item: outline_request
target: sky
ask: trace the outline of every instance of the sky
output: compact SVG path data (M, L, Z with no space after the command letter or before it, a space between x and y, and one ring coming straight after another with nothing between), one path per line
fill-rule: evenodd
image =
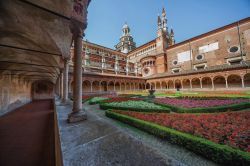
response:
M117 44L122 33L122 27L126 21L131 29L131 33L137 46L144 44L156 38L157 30L157 18L158 14L161 14L162 8L165 7L168 21L168 27L174 29L176 43L180 42L212 30L237 21L250 16L250 0L92 0L88 9L88 26L85 32L85 38L89 41L106 47L113 48Z

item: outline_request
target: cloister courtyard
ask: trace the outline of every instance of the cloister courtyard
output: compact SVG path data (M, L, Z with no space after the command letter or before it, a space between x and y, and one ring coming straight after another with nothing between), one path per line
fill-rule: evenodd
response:
M44 0L1 0L0 5L0 166L196 166L250 166L250 32L249 1L236 1L240 10L231 10L232 4L215 1L194 2L190 0L181 2L164 0L155 2L131 0L121 2L114 0L105 1L101 0L58 0L54 1ZM193 11L198 6L203 10L198 14Z

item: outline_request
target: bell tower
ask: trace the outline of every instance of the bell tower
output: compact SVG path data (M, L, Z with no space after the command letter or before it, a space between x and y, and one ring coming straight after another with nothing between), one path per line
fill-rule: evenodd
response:
M136 48L136 44L133 40L133 38L131 34L130 33L130 29L128 25L126 24L128 23L125 23L122 29L122 36L120 38L120 42L115 46L116 50L124 53L127 53L131 51Z
M157 52L155 64L156 66L156 72L158 73L162 73L166 72L167 67L166 56L166 49L168 45L168 37L169 39L167 23L166 14L165 8L163 8L161 16L159 15L158 14L157 23L158 27L157 30L156 47L156 54Z

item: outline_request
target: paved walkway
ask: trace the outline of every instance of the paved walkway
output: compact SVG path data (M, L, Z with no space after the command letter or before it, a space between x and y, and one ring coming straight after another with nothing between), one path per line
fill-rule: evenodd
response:
M54 165L54 141L53 106L52 100L43 100L41 101L35 101L31 103L25 105L1 117L0 118L0 165L3 166L50 166Z
M92 105L84 104L84 106L87 110L88 120L80 123L70 124L66 123L67 116L71 110L69 105L65 106L61 105L58 101L57 108L58 119L61 140L64 166L72 166L70 165L79 166L102 166L111 165L134 166L140 165L145 166L178 165L182 166L186 165L199 166L201 165L206 166L211 166L216 165L211 162L202 158L187 150L171 144L168 144L165 140L161 140L151 135L117 121L105 117L103 110L100 110L98 105Z

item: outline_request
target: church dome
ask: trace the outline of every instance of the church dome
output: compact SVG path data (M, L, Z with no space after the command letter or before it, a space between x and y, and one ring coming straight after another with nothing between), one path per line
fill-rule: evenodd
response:
M126 22L123 26L123 29L129 29L129 27Z

